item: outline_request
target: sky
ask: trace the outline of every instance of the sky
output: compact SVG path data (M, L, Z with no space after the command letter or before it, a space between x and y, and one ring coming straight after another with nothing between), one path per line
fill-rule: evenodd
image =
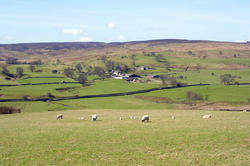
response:
M205 40L226 41L241 42L250 41L250 0L0 0L0 44L17 43L46 42L87 42L91 41L106 42L117 42L147 40L158 39L176 39Z

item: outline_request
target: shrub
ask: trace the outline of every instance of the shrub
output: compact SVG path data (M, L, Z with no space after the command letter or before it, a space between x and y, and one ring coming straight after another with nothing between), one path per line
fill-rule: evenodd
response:
M24 74L23 73L23 68L21 67L17 67L16 70L16 76L17 78L21 78Z
M190 101L199 100L203 100L203 97L199 94L191 91L187 91L189 92L186 92L186 97L188 100L190 104L192 102Z
M2 106L1 108L0 106L0 114L8 114L17 113L21 113L21 109L19 109L11 107Z
M30 64L35 65L42 65L44 63L40 60L35 60L37 61L30 62Z
M14 78L14 75L10 73L8 69L4 66L3 68L2 66L2 74L5 76Z
M8 57L6 61L6 64L18 64L18 59L13 57Z
M241 84L237 81L233 84L238 85L239 85Z
M33 72L35 71L35 66L32 64L30 64L29 67L30 71Z
M30 100L31 98L32 97L27 95L22 97L24 98L22 99L26 100Z
M47 94L49 98L55 98L55 96L53 94L49 93Z
M67 69L64 69L64 75L67 77L74 79L74 69L69 68L65 68Z
M224 74L220 76L220 78L221 82L225 85L229 85L233 83L234 81L235 83L235 76L233 76L230 74Z
M54 74L58 73L58 70L52 70L53 75Z
M88 80L87 79L87 75L83 73L79 75L78 80L82 85L86 85L86 84Z

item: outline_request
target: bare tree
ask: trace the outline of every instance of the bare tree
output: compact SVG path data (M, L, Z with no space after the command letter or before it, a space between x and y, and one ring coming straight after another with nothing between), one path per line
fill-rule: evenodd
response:
M115 68L115 62L110 60L108 60L105 64L107 70L110 71L114 70Z
M30 64L29 67L30 71L33 72L35 71L35 66L32 64Z
M130 57L132 61L132 64L135 68L136 64L136 59L137 55L134 54L130 56Z
M23 75L23 68L22 67L18 67L17 69L16 67L16 76L17 78L21 78Z
M65 68L67 69L64 69L64 75L70 78L74 79L74 69L69 68Z
M78 80L82 85L86 85L86 84L88 80L87 79L87 75L85 73L81 73L78 78Z
M94 73L97 75L102 79L106 78L105 77L105 70L101 67L96 66L95 68L94 66Z
M6 61L7 64L18 64L18 59L13 57L8 57Z
M220 76L220 78L221 82L225 85L227 85L231 84L235 82L235 76L233 76L230 74L224 74Z
M76 65L76 70L80 73L81 73L83 68L82 67L80 63Z

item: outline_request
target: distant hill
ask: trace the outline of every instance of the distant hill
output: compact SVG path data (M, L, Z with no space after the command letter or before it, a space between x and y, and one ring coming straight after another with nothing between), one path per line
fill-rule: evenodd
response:
M72 49L70 50L79 49L100 48L111 47L115 46L119 46L127 44L141 44L145 43L149 44L156 44L154 45L161 44L180 43L193 43L208 42L210 41L194 40L190 40L170 39L163 39L161 40L152 40L140 41L120 42L105 43L103 42L63 42L35 43L28 43L8 44L0 44L0 48L3 48L10 51L26 51L30 49L38 49L53 50Z
M46 43L31 43L9 44L0 44L0 58L11 56L17 57L19 60L35 59L43 57L44 60L54 58L65 58L65 61L70 61L81 60L92 57L96 57L105 55L110 56L118 55L122 55L139 54L145 52L162 52L170 50L177 52L186 52L190 50L194 51L223 50L240 50L245 52L250 50L250 46L249 42L247 43L220 42L215 41L197 40L166 39L160 40L135 41L125 42L114 42L110 43L98 42L68 42Z

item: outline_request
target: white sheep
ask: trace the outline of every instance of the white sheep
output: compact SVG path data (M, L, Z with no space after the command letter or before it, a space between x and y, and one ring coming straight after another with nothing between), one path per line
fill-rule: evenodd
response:
M247 112L247 110L243 110L243 112Z
M122 116L121 118L120 116L120 120L123 120Z
M96 121L97 119L97 115L95 114L93 115L92 116L92 121Z
M84 117L79 117L78 119L80 120L84 120Z
M175 117L172 113L172 119L175 119Z
M210 114L206 115L205 116L204 114L203 119L208 119L212 117L212 115Z
M57 119L63 119L63 114L58 114L56 118Z
M146 115L142 116L142 120L141 118L142 122L148 121L146 122L149 122L149 115Z

